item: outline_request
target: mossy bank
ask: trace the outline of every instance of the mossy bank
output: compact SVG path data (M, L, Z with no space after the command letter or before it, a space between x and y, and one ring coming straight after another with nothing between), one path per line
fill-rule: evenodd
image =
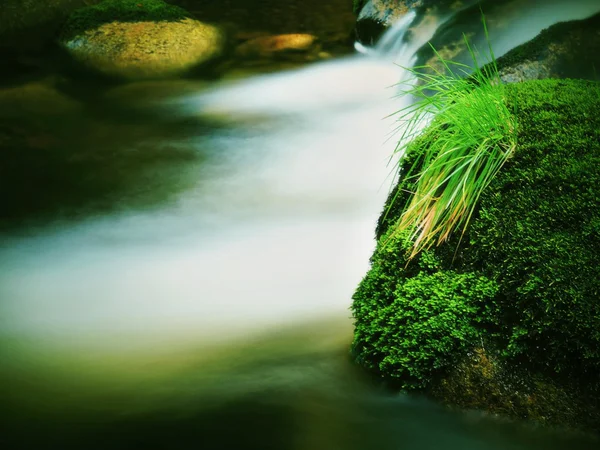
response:
M530 418L542 423L599 431L600 427L600 236L600 121L600 84L570 80L541 80L506 86L506 100L518 119L518 146L513 156L482 194L476 214L465 234L407 260L407 236L393 229L414 186L402 179L389 198L377 228L378 244L368 272L354 295L355 337L352 348L355 360L396 388L422 390L449 404L492 411L519 418ZM427 149L417 143L410 147L401 171L409 168Z

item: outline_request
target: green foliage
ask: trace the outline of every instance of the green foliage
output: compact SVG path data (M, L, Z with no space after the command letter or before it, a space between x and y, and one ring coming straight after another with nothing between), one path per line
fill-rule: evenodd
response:
M399 111L399 120L404 131L395 152L400 155L404 178L413 185L410 198L394 228L398 231L409 231L413 242L410 257L415 256L419 251L432 245L435 241L439 244L447 240L454 231L459 230L464 233L476 207L481 194L514 151L517 136L515 117L509 110L504 99L504 86L497 82L497 70L495 64L487 65L484 71L480 69L474 52L465 37L466 44L472 56L474 67L445 60L438 55L443 67L441 71L429 66L410 69L416 78L403 93L416 99L409 106ZM408 145L426 147L413 162L412 166L407 166L402 160ZM415 143L411 142L427 123L429 131Z
M79 9L72 13L66 23L61 33L60 39L67 40L76 36L85 31L96 28L103 24L116 21L123 22L152 21L179 21L191 16L189 12L179 7L167 3L161 0L105 0L99 4Z
M356 320L353 353L357 361L376 372L394 379L403 388L424 388L434 375L442 372L480 340L479 317L480 305L494 296L497 288L495 283L482 276L451 271L439 271L440 261L427 249L406 265L405 253L410 244L407 234L394 233L391 238L393 245L380 245L372 260L372 268L359 286L354 296L353 312Z

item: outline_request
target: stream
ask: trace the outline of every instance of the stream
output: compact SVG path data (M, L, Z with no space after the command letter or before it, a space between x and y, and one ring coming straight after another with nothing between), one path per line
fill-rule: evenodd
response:
M374 246L374 228L391 184L397 123L389 115L407 105L394 86L415 61L415 55L448 16L420 22L405 39L415 15L411 13L385 35L385 45L295 69L220 81L190 79L110 85L88 78L71 83L55 72L28 83L36 97L33 107L21 102L18 109L35 123L36 135L26 138L44 164L32 165L26 178L16 171L12 182L18 192L7 200L9 217L0 233L0 407L4 431L0 435L1 448L170 449L342 450L431 449L596 449L599 442L586 436L495 419L476 412L452 412L421 398L389 392L352 364L347 350L352 338L351 295L367 269ZM554 22L586 17L600 10L597 1L546 2L512 1L489 16L490 36L498 57ZM69 153L69 165L50 155L58 148Z

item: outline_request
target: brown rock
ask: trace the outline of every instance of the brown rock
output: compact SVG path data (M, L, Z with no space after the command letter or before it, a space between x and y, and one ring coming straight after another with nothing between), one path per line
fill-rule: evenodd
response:
M433 383L429 393L432 397L449 406L466 410L479 410L488 414L497 415L521 420L528 419L544 425L567 427L576 430L597 430L600 417L600 407L592 401L591 386L582 386L571 380L552 379L521 364L506 362L497 352L481 347L473 350L454 366L450 372Z
M282 34L277 35L258 37L247 41L240 45L236 50L236 54L243 57L258 56L269 56L275 53L288 51L297 52L305 52L313 49L317 39L315 36L308 34Z
M187 19L177 22L137 22L129 23L113 22L85 32L81 35L62 43L72 56L80 62L107 75L133 79L142 79L163 78L177 75L196 65L203 63L219 55L222 50L224 42L223 36L218 28L192 19Z

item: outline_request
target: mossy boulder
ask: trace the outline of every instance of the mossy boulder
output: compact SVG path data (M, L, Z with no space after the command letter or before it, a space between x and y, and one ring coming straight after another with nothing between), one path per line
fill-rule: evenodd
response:
M500 71L500 78L506 83L538 79L555 78L599 79L598 69L600 65L600 13L585 19L557 23L542 31L531 40L511 49L501 43L493 48L497 56L504 54L496 60ZM418 50L416 66L432 66L438 70L444 70L439 57L469 65L473 64L472 56L465 42L465 35L472 47L481 51L482 55L481 59L489 59L488 37L480 22L481 12L479 5L475 4L461 11L439 27L429 43ZM488 2L484 6L489 33L494 42L493 36L505 34L506 15L504 2Z
M558 23L544 30L534 39L513 49L497 61L501 79L508 83L537 79L552 78L565 78L600 79L600 13L587 19Z
M60 43L77 62L106 75L131 79L163 78L179 75L194 67L213 59L221 53L224 43L224 37L219 28L193 19L187 11L159 0L106 0L102 3L75 11L68 19L59 37Z
M531 417L546 423L577 425L598 429L600 413L600 280L600 115L600 85L592 82L565 80L540 80L507 86L507 101L517 116L519 126L517 151L482 194L475 217L462 238L456 236L440 246L424 251L412 260L407 259L408 238L392 231L413 187L402 179L388 199L388 204L377 229L378 246L372 258L371 268L355 292L352 308L355 320L354 357L359 363L400 388L426 390L442 398L451 391L449 403L501 412L517 417ZM481 349L486 349L485 357L494 361L495 375L487 378L485 392L496 391L494 400L484 395L460 402L460 393L473 392L472 380L481 378L456 375L459 368L481 366ZM403 169L409 168L425 149L417 144L410 147ZM521 382L527 385L527 400L515 405L514 393ZM585 395L573 387L585 385ZM505 374L515 374L516 380L509 381ZM512 389L500 389L502 383Z

